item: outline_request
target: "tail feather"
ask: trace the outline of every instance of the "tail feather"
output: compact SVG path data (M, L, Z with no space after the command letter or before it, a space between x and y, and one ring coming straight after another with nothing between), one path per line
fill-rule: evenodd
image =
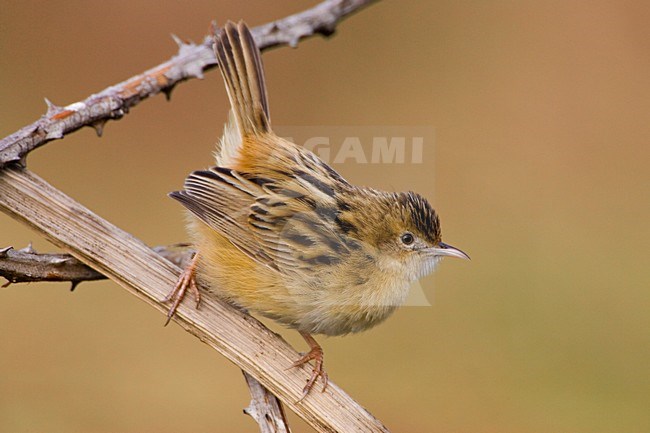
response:
M260 51L255 43L250 31L244 22L242 20L237 24L229 21L216 37L215 51L226 87L237 127L241 137L269 132L271 129L266 88Z

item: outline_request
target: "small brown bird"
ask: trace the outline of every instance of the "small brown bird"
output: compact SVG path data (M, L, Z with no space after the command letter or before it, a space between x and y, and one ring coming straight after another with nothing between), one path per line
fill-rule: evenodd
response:
M383 321L405 301L411 283L432 271L444 255L468 259L465 253L442 242L438 216L425 198L413 192L391 193L352 185L313 153L275 135L272 130L260 52L246 24L228 22L216 37L215 50L232 108L230 119L215 152L217 166L189 174L183 189L169 195L182 203L193 215L189 227L197 253L168 298L174 301L169 313L171 317L188 287L198 296L194 278L211 293L239 307L256 312L299 331L312 349L292 366L314 361L313 374L302 392L306 395L320 376L327 386L327 376L323 369L323 351L311 334L343 335L368 329Z

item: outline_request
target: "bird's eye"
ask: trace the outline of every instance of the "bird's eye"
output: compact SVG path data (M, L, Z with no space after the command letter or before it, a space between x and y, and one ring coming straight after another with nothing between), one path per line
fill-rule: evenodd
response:
M408 246L413 244L415 240L415 239L412 233L407 232L403 234L402 234L400 238L400 239L403 244Z

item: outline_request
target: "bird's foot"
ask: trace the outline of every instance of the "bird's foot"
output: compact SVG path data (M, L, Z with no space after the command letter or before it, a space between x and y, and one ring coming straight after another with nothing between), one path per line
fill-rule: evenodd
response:
M293 363L291 367L297 367L307 363L313 360L314 364L311 375L307 383L303 389L303 393L301 398L297 401L303 400L310 392L318 378L321 377L323 382L322 393L326 390L328 383L328 376L323 367L324 352L322 348L310 334L302 332L300 332L303 337L310 347L310 351L305 354L299 359Z
M184 297L188 288L193 294L196 301L196 308L199 307L201 299L200 293L195 281L195 273L198 260L198 253L195 253L193 257L181 274L174 288L165 298L163 302L172 302L167 314L166 326L170 321Z

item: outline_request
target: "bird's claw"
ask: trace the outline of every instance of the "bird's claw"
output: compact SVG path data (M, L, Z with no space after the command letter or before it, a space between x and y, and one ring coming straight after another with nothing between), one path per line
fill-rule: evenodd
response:
M200 304L201 298L195 279L195 273L198 254L195 254L190 262L183 271L172 291L164 298L163 302L168 302L173 301L167 313L167 318L165 324L167 326L183 299L188 288L193 294L196 301L196 308L198 309Z

